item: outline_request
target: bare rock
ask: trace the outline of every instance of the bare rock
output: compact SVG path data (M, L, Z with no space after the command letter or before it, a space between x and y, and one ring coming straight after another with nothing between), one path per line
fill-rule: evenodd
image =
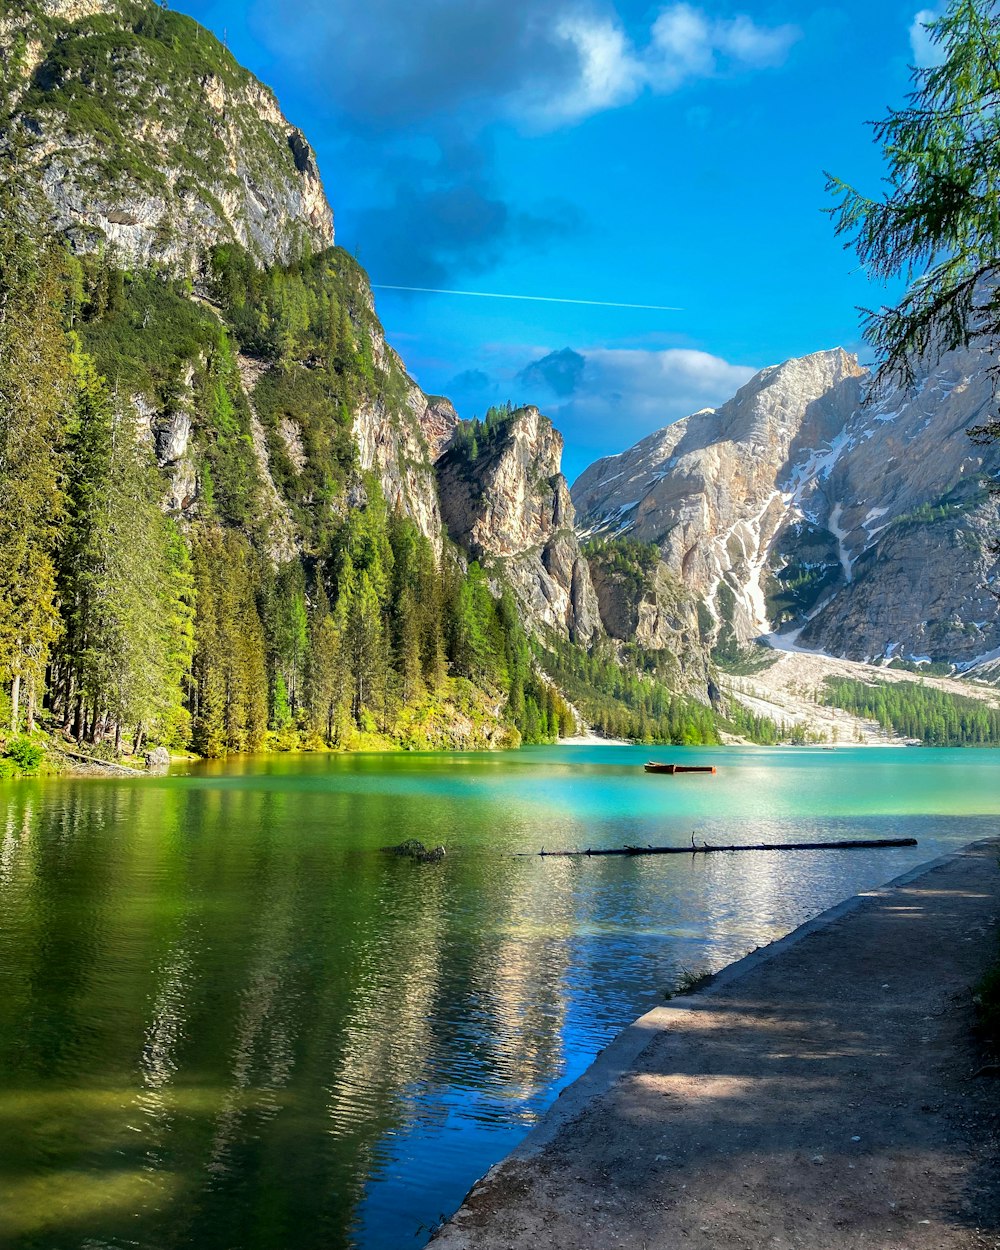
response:
M1000 472L1000 449L975 447L964 432L990 409L992 359L977 349L951 353L911 388L891 391L875 404L866 400L867 375L854 358L839 350L816 354L759 372L727 405L690 416L591 466L573 486L573 500L588 531L632 536L657 545L667 572L707 611L714 640L739 644L782 630L800 645L860 660L881 657L944 660L970 666L1000 647L1000 613L991 592L1000 570L988 538L997 525L997 508L982 488L982 475ZM597 586L604 623L615 637L660 637L675 612L660 613L650 595L630 598L603 576Z
M588 568L574 530L575 514L566 479L561 472L562 437L536 407L525 407L483 435L483 445L474 451L463 443L453 445L437 461L442 515L450 535L472 558L502 570L516 594L530 629L552 628L564 636L588 643L599 629L599 615Z

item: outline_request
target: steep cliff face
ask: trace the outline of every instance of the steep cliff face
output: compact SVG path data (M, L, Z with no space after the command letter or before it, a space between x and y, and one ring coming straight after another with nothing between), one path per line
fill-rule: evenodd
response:
M803 502L809 524L825 527L835 541L839 575L835 591L806 605L788 622L800 644L859 659L898 655L968 664L1000 645L1000 618L994 594L1000 566L990 548L1000 529L996 500L987 495L985 479L995 479L1000 469L1000 448L977 448L966 435L967 428L987 420L995 410L991 359L976 350L952 353L912 388L894 391L853 415L825 461L822 475ZM801 564L794 552L787 566L776 570L779 580L795 579Z
M189 18L143 0L25 0L4 7L0 22L0 155L13 156L33 172L43 190L53 226L80 252L110 249L128 264L159 262L178 272L192 272L212 245L236 240L265 264L286 261L307 245L316 251L334 244L333 220L312 151L301 132L284 119L272 93L242 68L214 37Z
M989 589L999 570L988 550L988 534L996 528L996 507L985 496L981 476L1000 467L995 448L988 456L971 444L964 430L984 418L990 402L989 361L974 353L955 353L909 391L894 392L875 405L863 403L865 374L845 352L825 352L761 372L720 410L700 413L650 436L622 455L598 461L575 484L572 493L584 526L596 532L622 532L658 544L665 566L706 603L717 642L738 644L779 630L776 646L797 645L859 659L890 655L967 664L1000 644L1000 619Z
M354 471L376 473L389 506L410 515L440 552L442 528L433 461L446 446L459 419L447 401L424 396L385 340L365 274L332 250L334 221L306 138L284 118L270 90L242 68L213 36L190 19L145 0L18 0L0 8L0 163L15 159L41 187L48 222L80 257L100 253L102 265L195 278L194 313L155 330L173 355L178 324L229 320L241 348L239 377L226 382L242 412L248 457L244 478L258 478L274 560L289 560L310 545L299 514L329 492L329 466L316 464L317 449L342 440L338 427L346 420L353 438ZM204 411L212 329L176 365L176 375L131 396L141 428L148 429L166 481L165 506L173 513L196 519L211 485L204 462L206 446L217 436ZM316 332L301 337L303 315L314 325L327 306L341 311L325 315L342 351L348 338L366 376L340 413L332 403L326 416L297 411L294 396L283 397L273 421L262 421L254 402L259 387L273 393L276 372L311 394L317 389L301 379L326 364ZM240 310L217 290L215 250L221 245L238 244L263 275L249 283L259 322L236 325ZM296 308L275 309L265 272L308 255L330 255L329 280L314 277ZM344 491L346 451L337 452L335 511L364 496L360 480ZM262 343L256 330L270 321ZM279 274L271 286L289 285Z
M701 412L651 435L621 455L596 462L574 483L573 494L584 527L600 532L623 532L658 546L668 570L709 607L720 626L723 622L743 641L768 628L760 581L770 544L788 512L786 480L803 449L832 438L858 404L861 369L843 351L832 351L794 361L758 374L720 409Z
M372 347L375 364L393 384L383 393L354 413L353 428L361 468L378 473L387 502L412 517L440 554L442 539L442 519L434 464L449 443L460 421L451 403L439 397L429 399L408 375L400 358L386 343L380 325L376 320L372 330Z
M503 569L534 629L550 628L577 641L589 642L599 630L599 615L589 570L574 532L575 514L566 480L560 470L563 439L536 407L521 408L493 427L482 427L473 439L454 443L437 461L443 519L450 535L475 560Z

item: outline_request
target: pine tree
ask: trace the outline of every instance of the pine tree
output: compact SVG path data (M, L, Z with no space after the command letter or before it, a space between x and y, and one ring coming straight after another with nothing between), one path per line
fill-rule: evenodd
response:
M331 610L322 574L317 577L315 602L310 619L309 652L307 695L309 722L312 729L330 747L340 740L347 712L346 699L347 676L341 629Z
M66 629L60 659L67 708L73 703L75 734L96 741L113 726L118 747L124 728L133 732L136 751L151 730L166 729L167 720L177 720L180 685L190 652L191 578L174 536L159 508L159 485L149 448L139 444L134 413L115 401L87 355L77 352L73 360L77 391L76 418L68 444L67 530L60 561L59 580Z
M246 540L238 532L207 528L200 533L193 549L198 609L195 625L192 708L194 745L202 753L211 757L233 752L260 750L266 740L268 714L268 690L265 634L256 599L254 560Z
M840 201L833 211L837 232L846 236L870 274L881 280L901 276L913 281L897 307L867 314L866 335L881 355L880 377L911 381L917 364L930 362L942 353L978 339L995 347L1000 333L1000 217L1000 16L996 0L952 0L943 15L927 25L930 38L943 55L941 65L915 69L908 104L875 124L874 133L887 159L889 192L884 199L872 199L834 176L827 185ZM1000 424L995 421L981 428L983 436L1000 437Z
M0 187L0 677L11 692L11 727L19 728L22 707L26 705L28 728L32 726L36 702L40 697L50 650L61 629L56 605L54 559L64 507L61 473L61 451L71 390L66 339L62 328L62 300L58 256L47 250L28 220L16 189L8 183Z

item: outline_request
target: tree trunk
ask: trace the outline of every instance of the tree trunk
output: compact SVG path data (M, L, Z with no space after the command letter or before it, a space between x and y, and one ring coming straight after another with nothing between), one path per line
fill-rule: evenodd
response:
M21 677L17 673L13 678L11 688L11 730L16 733L18 729L20 716L20 695Z
M78 743L83 742L84 724L84 717L83 698L81 693L76 700L76 707L74 721L73 736Z
M115 752L116 756L121 756L121 749L122 731L120 722L115 722Z
M34 732L35 724L35 683L33 677L29 677L27 686L26 699L26 732L30 734Z

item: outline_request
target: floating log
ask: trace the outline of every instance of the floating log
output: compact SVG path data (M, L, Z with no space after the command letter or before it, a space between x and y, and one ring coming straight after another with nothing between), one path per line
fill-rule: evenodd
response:
M717 770L715 766L693 766L670 763L660 763L651 761L644 764L644 770L650 773L665 774L670 775L688 773L695 773L716 774Z
M715 845L704 843L687 846L647 847L629 846L620 848L547 851L543 849L536 855L542 857L590 857L705 854L727 852L760 851L840 850L907 847L917 845L917 838L901 838L900 839L846 840L823 842L806 842Z

